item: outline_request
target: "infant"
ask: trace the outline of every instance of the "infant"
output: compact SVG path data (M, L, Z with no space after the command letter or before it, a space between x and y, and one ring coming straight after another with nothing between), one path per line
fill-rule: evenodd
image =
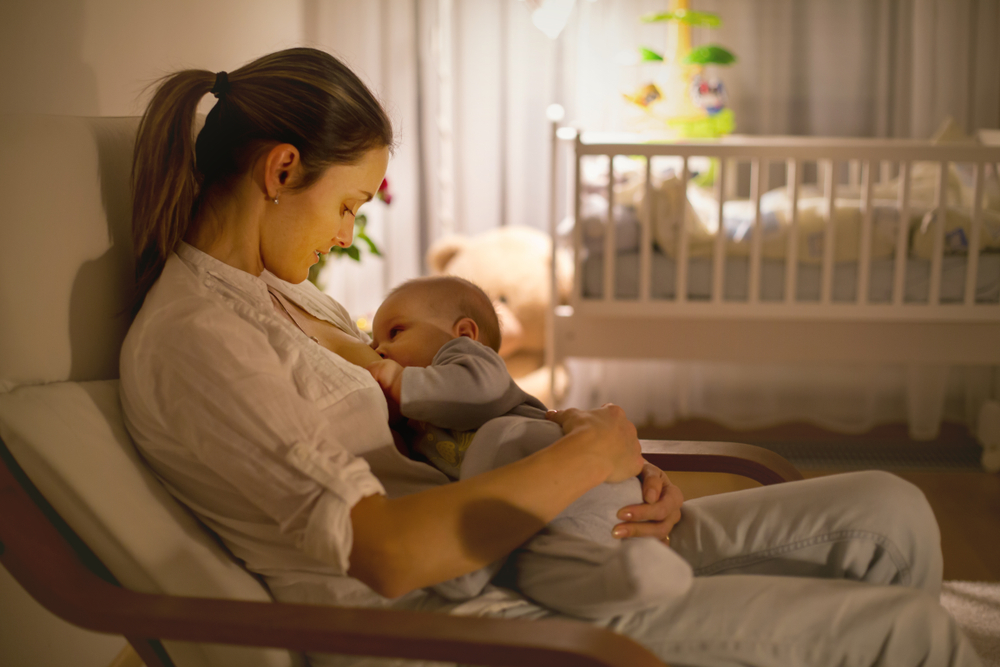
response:
M464 479L518 460L553 443L562 436L561 426L545 418L546 406L516 386L498 353L501 335L496 313L488 296L470 281L446 276L411 280L392 291L373 317L373 347L383 359L367 367L409 425L409 447L453 479ZM618 540L611 535L619 508L642 502L640 481L634 478L615 484L604 484L587 492L511 555L517 586L523 594L550 608L583 618L604 618L665 602L686 592L692 581L691 567L666 545L651 537ZM498 562L480 570L435 586L434 590L451 600L477 596L504 563Z

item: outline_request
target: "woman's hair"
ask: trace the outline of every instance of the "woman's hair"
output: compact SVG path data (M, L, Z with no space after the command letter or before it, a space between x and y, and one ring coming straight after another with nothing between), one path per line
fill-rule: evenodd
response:
M307 188L331 165L355 163L371 149L394 146L391 122L375 96L349 68L327 52L309 48L293 48L261 57L228 74L186 69L161 79L139 125L133 158L132 180L133 200L132 222L137 284L136 308L160 274L167 257L185 235L206 194L227 189L252 166L257 157L276 143L290 143L299 150L303 176L289 187ZM198 104L209 91L218 97L195 141L194 129Z

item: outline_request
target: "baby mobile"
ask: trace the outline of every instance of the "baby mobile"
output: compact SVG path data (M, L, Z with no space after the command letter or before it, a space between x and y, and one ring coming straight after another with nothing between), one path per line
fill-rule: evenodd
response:
M679 138L712 138L731 133L734 128L734 115L728 107L724 86L709 66L729 66L737 60L730 51L714 43L691 49L691 27L718 28L722 22L716 14L690 10L687 0L672 0L670 11L646 15L641 20L645 23L667 22L669 26L666 50L663 54L645 46L639 49L641 62L653 65L651 81L643 82L635 91L623 95L632 107L640 112L635 123L640 131Z

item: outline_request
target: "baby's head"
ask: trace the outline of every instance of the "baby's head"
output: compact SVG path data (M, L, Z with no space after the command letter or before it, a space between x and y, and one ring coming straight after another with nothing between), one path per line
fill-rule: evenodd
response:
M380 356L395 361L403 366L428 367L443 344L464 335L499 351L501 337L497 315L490 299L479 287L464 279L451 276L436 276L408 281L393 290L383 302L376 313L373 322L373 347Z

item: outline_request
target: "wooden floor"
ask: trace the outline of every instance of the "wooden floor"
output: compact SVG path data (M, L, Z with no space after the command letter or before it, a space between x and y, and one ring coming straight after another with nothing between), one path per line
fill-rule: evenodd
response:
M919 487L928 499L941 529L945 580L1000 581L1000 474L969 471L925 471L891 470ZM798 441L828 442L846 437L841 434L833 434L808 425L793 425L753 432L736 432L705 422L686 422L668 429L640 429L640 436L648 438L694 440L722 440L761 444L765 442ZM684 473L671 474L688 498L698 497L720 486L733 490L756 484L739 478L724 476L700 476ZM846 440L852 443L867 441L898 444L907 440L906 429L900 425L892 425L858 436L847 436ZM945 424L940 440L945 441L968 437L964 430ZM844 472L843 469L810 469L799 466L804 476L813 477Z

